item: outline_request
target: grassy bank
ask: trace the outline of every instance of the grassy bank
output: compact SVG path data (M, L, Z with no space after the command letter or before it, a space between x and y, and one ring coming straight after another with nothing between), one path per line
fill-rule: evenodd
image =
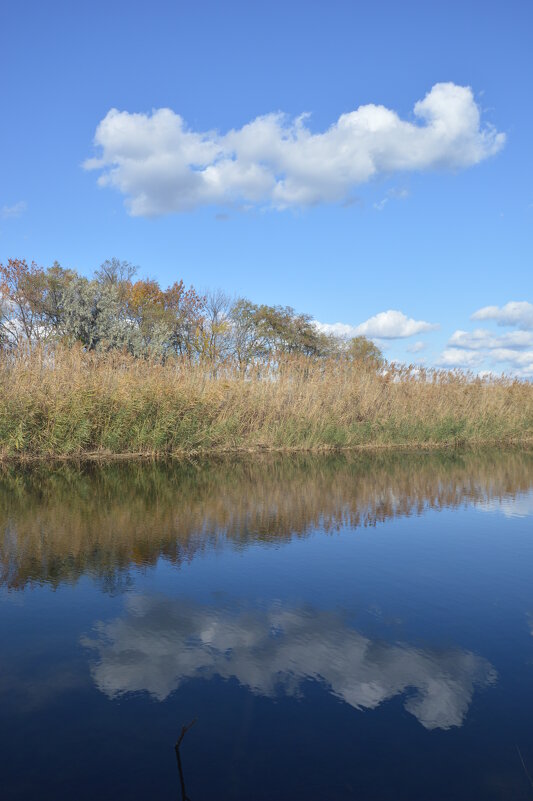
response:
M417 373L407 370L390 370L383 376L344 361L314 362L306 358L288 359L272 373L263 366L243 379L235 368L174 362L164 365L114 354L96 355L74 350L58 350L52 357L41 352L1 359L0 368L0 455L4 458L19 456L60 456L106 453L118 455L132 453L166 454L241 449L309 449L355 447L427 447L466 444L525 442L533 440L533 384L501 379L479 379L448 372Z

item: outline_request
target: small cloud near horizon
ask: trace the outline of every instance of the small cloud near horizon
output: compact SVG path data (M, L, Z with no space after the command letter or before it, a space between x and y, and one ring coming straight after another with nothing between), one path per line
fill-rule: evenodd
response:
M315 321L315 324L320 331L345 338L349 338L362 335L372 339L404 339L418 334L437 330L441 325L417 320L408 317L402 312L398 310L389 310L377 314L360 324L356 326L339 322L331 324Z
M473 313L471 319L477 321L492 321L499 327L505 326L516 329L501 334L484 328L477 328L471 331L457 329L449 338L446 349L442 353L437 362L438 366L473 369L479 367L484 369L477 370L479 375L495 374L496 367L496 372L527 379L533 378L533 304L527 301L511 301L502 306L486 306Z
M499 333L497 329L477 328L470 331L458 329L451 334L443 350L435 360L427 358L421 360L428 365L448 369L461 369L473 371L481 377L489 375L505 375L528 380L533 379L533 322L531 318L533 304L527 301L514 301L501 306L490 306L480 309L471 316L472 320L492 320L498 327L505 325L515 330ZM333 323L314 322L319 331L346 339L362 335L374 341L379 347L388 348L394 343L413 336L439 330L440 324L410 318L399 310L388 310L377 314L357 325L339 322ZM422 340L418 340L405 347L404 354L418 354L427 349L427 343Z
M357 333L371 338L376 337L382 339L408 338L417 334L433 331L439 329L439 324L409 318L399 310L389 310L377 314L357 326Z
M494 320L500 326L514 326L520 329L530 330L533 329L533 304L526 301L511 301L501 307L495 306L487 306L480 309L473 314L471 320Z

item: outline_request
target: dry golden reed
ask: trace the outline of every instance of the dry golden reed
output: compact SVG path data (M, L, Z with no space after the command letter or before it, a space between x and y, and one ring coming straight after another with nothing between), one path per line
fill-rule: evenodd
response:
M49 352L42 350L2 357L0 364L0 455L5 456L59 456L91 454L176 454L245 449L310 449L373 446L405 446L428 447L464 444L528 442L533 438L533 383L509 379L479 378L457 372L416 370L392 367L380 374L344 360L314 360L304 357L286 358L274 365L259 365L243 376L234 365L200 364L173 360L164 365L119 354L87 354L76 348Z

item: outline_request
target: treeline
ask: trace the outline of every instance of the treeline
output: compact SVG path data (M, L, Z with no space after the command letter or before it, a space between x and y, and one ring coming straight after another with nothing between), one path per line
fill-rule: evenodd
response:
M104 352L117 349L136 357L144 357L164 361L176 357L184 357L192 361L231 362L243 370L252 365L291 354L322 358L335 357L357 362L372 368L379 368L384 362L381 351L366 337L355 337L349 342L320 332L308 314L297 313L292 307L259 305L244 298L232 299L220 290L201 295L193 286L187 288L181 279L164 290L156 280L136 278L136 268L129 263L114 258L103 263L90 279L56 263L47 269L20 259L9 259L6 264L0 264L0 349L16 350L24 346L47 343L80 344L84 350Z
M245 299L232 300L220 291L202 295L179 281L164 290L155 280L137 279L130 264L113 260L104 263L90 279L55 264L47 270L19 259L0 266L0 459L21 457L197 454L233 450L356 448L520 443L522 447L533 442L533 383L387 364L374 344L361 336L348 342L323 335L310 318L288 307L257 305Z

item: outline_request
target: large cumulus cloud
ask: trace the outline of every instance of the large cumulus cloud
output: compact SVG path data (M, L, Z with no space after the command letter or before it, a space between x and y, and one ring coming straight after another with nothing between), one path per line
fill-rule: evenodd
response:
M380 105L368 104L344 114L324 132L312 132L306 115L292 119L281 113L266 114L224 134L215 131L201 132L189 129L180 115L167 108L158 109L149 114L111 109L98 125L94 139L99 155L86 161L84 167L100 171L99 184L116 188L125 196L130 214L137 216L153 216L184 211L208 204L235 204L270 206L280 209L346 200L356 186L379 175L432 169L455 170L471 166L498 152L504 144L505 135L481 123L480 111L470 88L448 83L437 83L413 108L413 119L404 120L394 111Z

